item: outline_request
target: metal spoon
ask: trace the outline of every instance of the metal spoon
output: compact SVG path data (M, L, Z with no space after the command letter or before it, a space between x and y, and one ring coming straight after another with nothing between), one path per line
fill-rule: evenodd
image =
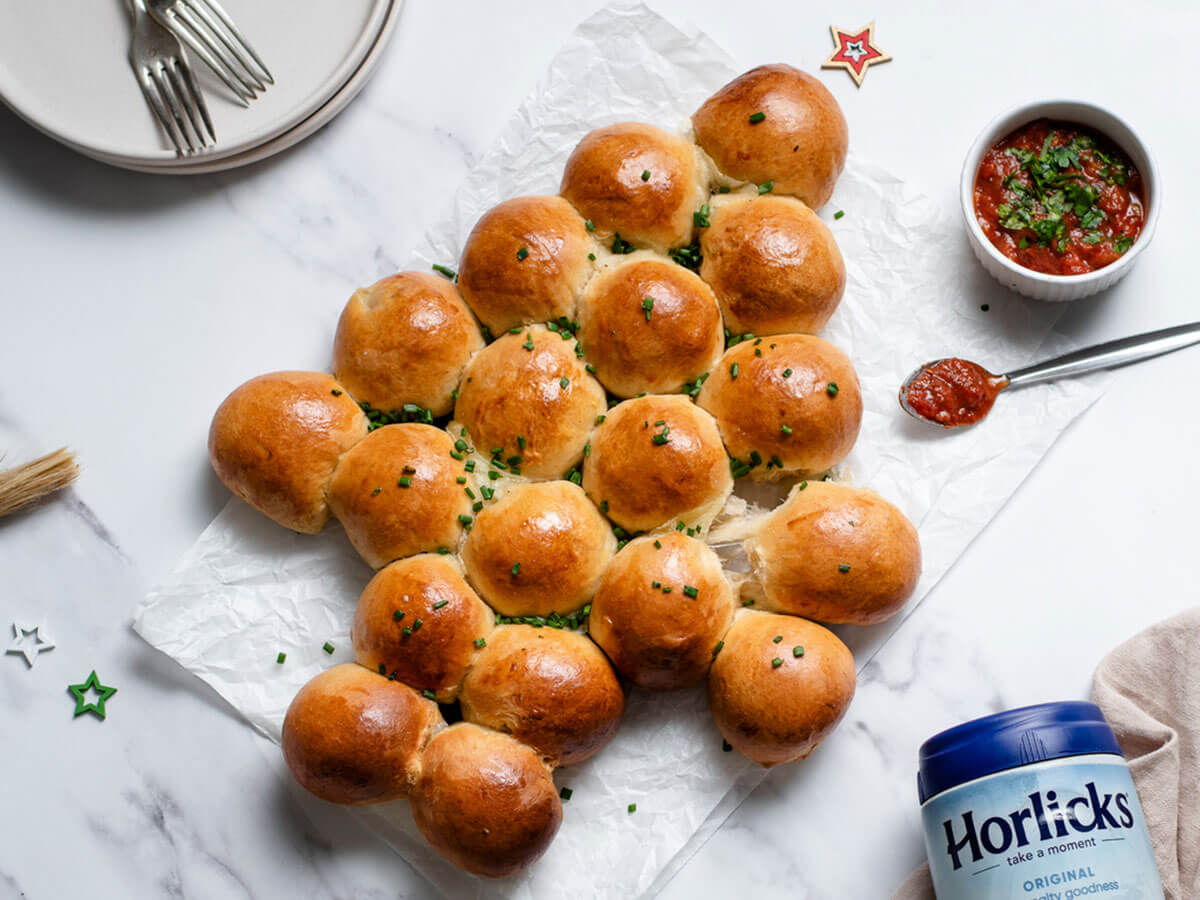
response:
M945 427L974 424L986 417L996 396L1005 389L1023 387L1065 377L1084 374L1103 369L1111 369L1174 351L1200 342L1200 321L1103 343L1001 375L995 375L973 363L965 363L978 370L982 377L980 387L984 394L976 408L969 411L969 420L961 422L941 422L920 413L910 405L910 388L918 377L932 367L949 360L936 360L919 367L906 378L899 391L900 406L908 413L918 419Z

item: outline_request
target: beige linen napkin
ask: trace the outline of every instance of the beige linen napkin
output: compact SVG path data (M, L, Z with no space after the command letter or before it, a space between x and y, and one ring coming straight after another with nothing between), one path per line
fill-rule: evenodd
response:
M1157 859L1167 900L1189 900L1200 897L1200 729L1200 607L1157 624L1112 651L1099 665L1093 681L1093 698L1110 723L1131 767ZM912 874L893 895L892 900L931 900L935 897L927 864Z

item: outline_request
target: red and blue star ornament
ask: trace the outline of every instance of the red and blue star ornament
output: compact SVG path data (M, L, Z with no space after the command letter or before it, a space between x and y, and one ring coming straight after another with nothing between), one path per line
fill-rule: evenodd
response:
M875 42L874 33L874 22L856 31L829 26L836 49L823 64L822 68L838 68L845 69L854 81L856 85L860 87L870 66L891 61L892 57L881 50Z

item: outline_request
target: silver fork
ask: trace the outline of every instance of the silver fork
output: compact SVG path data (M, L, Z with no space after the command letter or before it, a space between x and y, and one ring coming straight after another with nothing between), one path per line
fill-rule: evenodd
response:
M156 118L176 149L177 155L184 156L215 144L215 132L203 98L196 86L179 40L151 17L145 0L130 0L133 29L129 58L142 91Z
M251 45L242 35L216 0L148 0L150 12L159 23L169 29L193 51L231 90L244 107L275 82L273 77Z

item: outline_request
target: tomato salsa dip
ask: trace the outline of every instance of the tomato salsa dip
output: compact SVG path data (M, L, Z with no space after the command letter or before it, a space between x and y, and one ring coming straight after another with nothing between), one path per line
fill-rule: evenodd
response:
M1108 138L1081 125L1039 119L1007 135L985 154L978 167L974 188L975 215L984 234L1002 254L1027 269L1051 275L1078 275L1101 269L1119 259L1137 240L1144 223L1144 194L1141 176L1123 151Z
M905 408L920 417L947 428L973 424L983 419L990 411L999 392L1008 385L1007 377L994 375L976 363L957 358L947 358L926 365L902 387L900 400Z

